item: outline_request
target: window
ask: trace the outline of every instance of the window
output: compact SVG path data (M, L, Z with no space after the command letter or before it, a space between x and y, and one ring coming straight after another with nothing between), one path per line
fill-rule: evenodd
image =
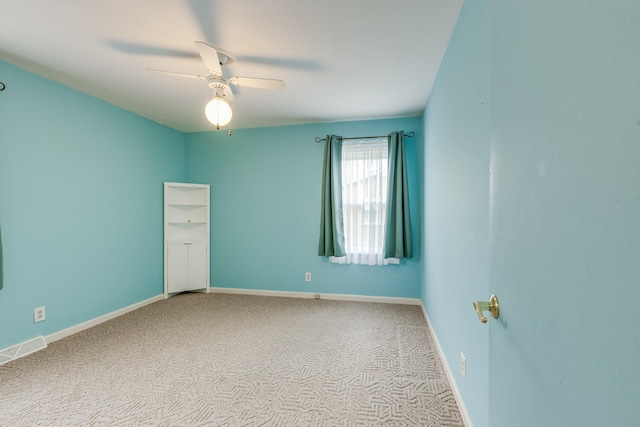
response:
M384 260L384 240L388 177L388 138L367 139L343 140L341 162L342 202L346 257L330 257L331 262L370 265L381 265L389 263L399 263L397 259Z

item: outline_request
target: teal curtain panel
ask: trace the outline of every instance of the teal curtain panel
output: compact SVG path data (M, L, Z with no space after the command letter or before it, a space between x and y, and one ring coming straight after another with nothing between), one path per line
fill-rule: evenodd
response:
M346 255L345 247L343 213L342 204L342 188L341 179L342 169L341 165L342 147L342 138L335 135L328 135L325 144L322 180L321 213L320 233L318 253L319 256L327 256L342 257Z
M388 191L385 234L384 258L412 258L412 250L410 217L408 184L404 138L404 131L392 132L389 136L389 158Z

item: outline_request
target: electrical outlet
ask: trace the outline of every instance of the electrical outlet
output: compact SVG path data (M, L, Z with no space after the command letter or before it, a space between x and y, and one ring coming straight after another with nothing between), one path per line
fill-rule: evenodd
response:
M45 320L45 307L43 306L34 309L34 323L40 322Z
M311 282L311 274L310 272L306 272L305 275L305 281L307 282Z
M460 368L461 374L463 379L466 380L466 359L463 353L461 351L460 356Z
M320 299L320 294L314 294L314 299Z

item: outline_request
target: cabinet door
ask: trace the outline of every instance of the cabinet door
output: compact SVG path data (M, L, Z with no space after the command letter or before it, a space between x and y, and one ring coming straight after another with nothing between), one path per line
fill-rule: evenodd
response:
M186 245L183 243L167 244L167 292L170 293L182 292L188 290L188 249L190 245Z
M188 245L188 290L203 289L208 287L208 252L207 248L208 244L204 242L199 242Z

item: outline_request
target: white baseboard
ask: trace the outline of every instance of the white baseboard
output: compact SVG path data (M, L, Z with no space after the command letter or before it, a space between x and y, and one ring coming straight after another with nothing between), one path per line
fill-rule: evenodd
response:
M422 305L420 298L386 297L359 295L337 294L333 294L306 292L285 291L263 290L235 288L215 287L211 287L209 292L214 293L236 294L260 296L287 297L292 298L315 299L319 295L318 299L333 300L382 303L411 305Z
M49 343L56 341L74 334L107 321L115 318L132 311L155 302L160 301L164 299L164 295L162 294L142 301L120 309L81 323L57 332L50 334L45 337L46 342Z
M436 345L437 350L444 367L444 369L450 384L464 423L465 427L474 427L459 390L454 376L451 370L442 348L438 340L437 336L428 316L422 300L420 304L424 316L427 323L433 339Z

